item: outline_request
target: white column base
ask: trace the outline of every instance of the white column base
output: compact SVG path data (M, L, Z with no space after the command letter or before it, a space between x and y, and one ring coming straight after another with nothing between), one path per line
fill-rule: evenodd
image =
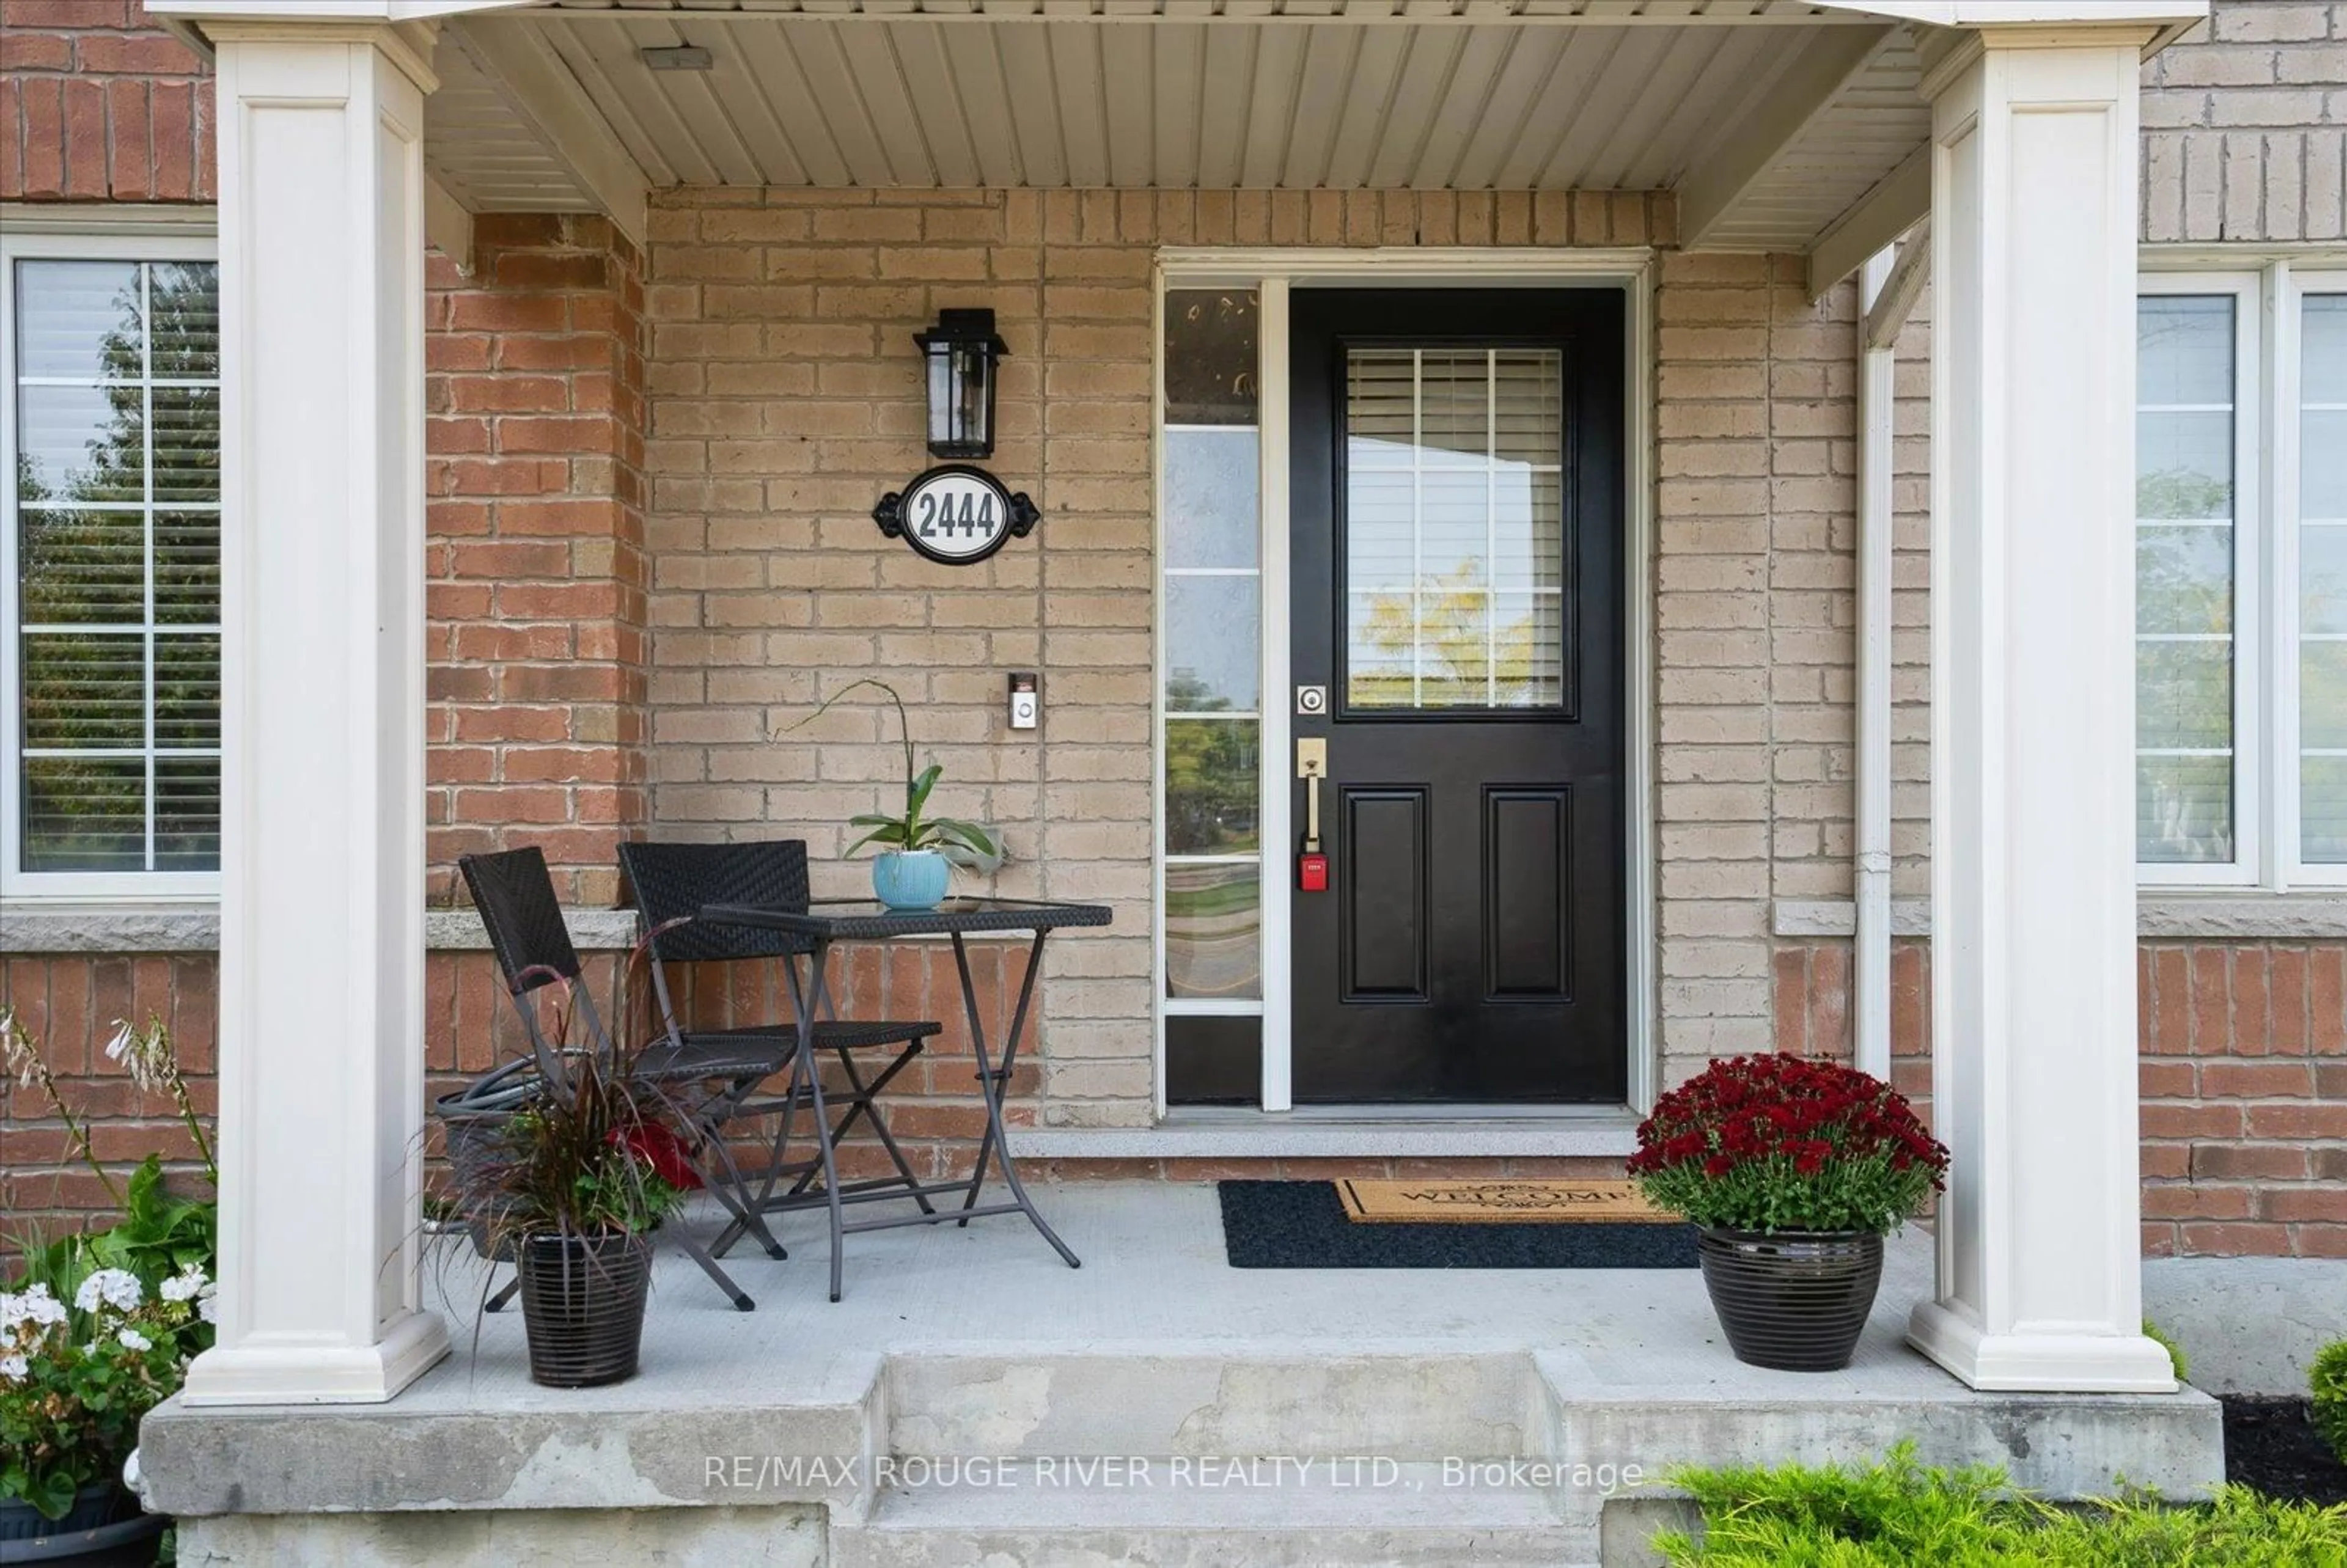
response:
M2178 1388L2167 1348L2144 1335L2062 1334L1986 1334L1980 1326L1940 1301L1924 1301L1912 1309L1908 1335L1909 1344L1973 1389L1984 1391L2174 1393Z
M364 1346L317 1343L319 1337L253 1335L235 1347L216 1347L194 1358L179 1399L190 1407L386 1402L450 1353L450 1341L444 1323L435 1312L415 1311L386 1327L379 1342Z

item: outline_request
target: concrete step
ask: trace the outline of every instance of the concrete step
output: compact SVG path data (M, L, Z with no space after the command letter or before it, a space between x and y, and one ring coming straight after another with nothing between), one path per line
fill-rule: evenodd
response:
M887 1450L901 1455L1036 1457L1082 1455L1286 1455L1325 1457L1373 1453L1405 1461L1535 1453L1548 1396L1532 1355L1524 1351L1452 1351L1419 1345L1403 1351L1266 1355L1241 1347L1167 1353L1157 1347L1102 1348L1081 1355L898 1353L886 1368Z
M1029 1460L950 1477L898 1460L897 1484L882 1486L869 1517L853 1525L835 1518L829 1536L832 1568L1225 1568L1230 1563L1310 1565L1314 1568L1587 1568L1600 1561L1596 1520L1562 1518L1547 1492L1490 1472L1481 1486L1435 1462L1211 1460L1161 1457L1103 1461L1105 1468L1080 1473L1066 1460Z

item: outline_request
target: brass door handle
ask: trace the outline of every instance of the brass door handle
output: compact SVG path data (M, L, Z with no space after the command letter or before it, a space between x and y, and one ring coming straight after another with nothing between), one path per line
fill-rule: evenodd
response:
M1303 847L1306 853L1317 853L1321 845L1319 784L1327 773L1327 741L1324 737L1296 739L1296 775L1306 782L1306 822Z

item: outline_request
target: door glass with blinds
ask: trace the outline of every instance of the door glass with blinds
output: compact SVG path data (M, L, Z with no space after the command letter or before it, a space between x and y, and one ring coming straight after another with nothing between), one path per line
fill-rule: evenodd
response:
M2147 295L2139 301L2136 526L2137 839L2138 862L2149 865L2230 865L2235 859L2238 772L2235 725L2239 480L2238 297L2231 294Z
M1563 363L1556 348L1348 346L1346 356L1344 460L1345 704L1351 711L1436 712L1559 709L1563 702Z
M2307 292L2300 295L2298 666L2300 699L2300 859L2307 865L2347 865L2347 292Z
M15 873L117 876L216 871L219 862L220 714L218 277L215 264L200 260L18 258L12 261L7 320L14 561L11 613L17 720L14 742Z

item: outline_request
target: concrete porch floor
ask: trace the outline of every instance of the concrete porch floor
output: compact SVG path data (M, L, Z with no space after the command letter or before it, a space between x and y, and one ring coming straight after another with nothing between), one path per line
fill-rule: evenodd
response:
M1877 1307L1853 1366L1836 1375L1774 1374L1732 1358L1694 1271L1238 1271L1227 1267L1212 1186L1105 1183L1034 1188L1040 1206L1085 1262L1070 1271L1018 1216L849 1237L844 1302L825 1302L820 1215L787 1216L784 1262L739 1249L727 1264L759 1309L736 1313L680 1253L662 1249L638 1378L610 1389L560 1392L528 1382L518 1311L475 1320L481 1270L464 1259L435 1266L458 1352L387 1406L157 1411L143 1434L151 1504L184 1517L187 1561L453 1562L516 1546L519 1512L541 1516L528 1537L552 1546L580 1530L627 1562L629 1531L654 1529L665 1561L913 1563L1214 1561L1595 1563L1604 1502L1681 1463L1870 1457L1907 1437L1933 1462L2002 1462L2020 1483L2059 1496L2106 1492L2117 1478L2189 1496L2222 1477L2219 1413L2209 1397L1978 1394L1903 1347L1906 1313L1931 1288L1930 1241L1913 1231L1893 1240ZM1548 1475L1462 1475L1461 1460L1547 1460ZM1152 1461L1145 1475L1049 1465L1083 1456ZM1278 1457L1318 1462L1249 1471L1207 1471L1228 1460ZM1390 1460L1346 1481L1336 1460Z

